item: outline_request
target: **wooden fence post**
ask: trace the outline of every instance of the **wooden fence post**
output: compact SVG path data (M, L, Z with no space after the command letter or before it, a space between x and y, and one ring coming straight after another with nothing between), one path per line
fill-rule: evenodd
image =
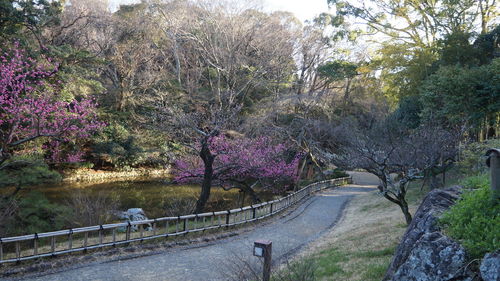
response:
M98 230L99 236L99 244L100 246L103 242L104 229L102 225L99 226L99 232Z
M72 229L70 229L68 235L68 249L71 250L72 248L72 237L73 233Z
M126 228L126 241L130 240L131 226L130 220L129 222L128 220L128 224Z
M54 256L55 250L55 236L52 236L51 239L51 251Z
M34 255L37 255L38 253L38 235L36 232L34 235Z
M264 257L263 274L263 281L269 281L271 276L272 251L272 242L268 240L258 240L254 242L254 255L258 257Z
M88 232L85 232L84 235L84 242L83 247L84 245L84 251L87 251L88 241Z
M18 241L16 241L15 244L16 257L19 261L20 255L20 242Z
M490 169L491 187L492 199L495 200L500 199L500 149L489 149L486 154L486 156L488 156L486 163L487 165Z
M226 221L226 227L229 227L230 217L230 210L227 210Z

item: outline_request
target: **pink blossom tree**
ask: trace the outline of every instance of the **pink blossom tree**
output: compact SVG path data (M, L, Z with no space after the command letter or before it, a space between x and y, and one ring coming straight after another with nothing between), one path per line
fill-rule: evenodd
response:
M93 132L105 125L96 118L94 101L90 99L63 101L58 92L58 82L53 82L59 66L47 58L43 64L25 55L25 50L20 49L18 44L14 43L12 48L0 55L0 171L12 164L8 160L21 145L32 142L37 139L46 138L47 142L42 148L49 152L54 161L60 161L75 162L80 160L81 153L75 152L67 154L61 154L60 145L71 140L86 138Z
M206 162L200 157L188 156L176 162L177 174L175 179L179 182L203 183L209 178L210 182L221 186L225 189L238 188L246 194L250 194L254 202L260 201L253 188L258 184L267 188L285 188L294 184L297 179L297 170L300 154L293 155L291 147L283 143L275 143L268 137L250 138L230 138L224 135L217 135L209 138L207 147L213 159L213 166L207 171ZM200 202L204 198L199 198L195 212L202 212L206 202Z

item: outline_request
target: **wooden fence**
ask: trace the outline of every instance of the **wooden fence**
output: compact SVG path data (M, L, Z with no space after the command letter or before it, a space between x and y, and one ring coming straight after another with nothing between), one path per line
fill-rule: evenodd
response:
M351 177L346 177L313 183L285 197L275 200L231 210L173 217L165 217L140 221L108 224L78 228L42 233L11 237L0 238L0 264L81 251L158 238L165 238L213 229L222 229L263 219L285 210L313 193L326 188L343 185L351 182Z

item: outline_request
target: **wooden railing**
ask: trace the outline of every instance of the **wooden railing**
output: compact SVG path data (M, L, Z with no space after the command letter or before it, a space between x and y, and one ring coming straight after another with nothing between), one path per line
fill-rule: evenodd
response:
M255 221L266 218L284 210L300 201L315 192L329 187L343 185L351 182L351 177L342 178L323 181L311 184L285 197L275 200L231 210L173 217L165 217L131 222L107 224L42 233L11 237L0 238L0 264L81 251L158 238L170 237L214 229L226 228Z

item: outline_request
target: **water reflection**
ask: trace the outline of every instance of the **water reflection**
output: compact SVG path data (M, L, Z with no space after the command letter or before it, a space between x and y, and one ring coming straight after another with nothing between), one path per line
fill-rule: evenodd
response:
M34 188L27 188L22 192L27 192L30 190L37 190L41 192L52 202L64 204L70 199L72 195L80 191L88 194L92 199L92 196L107 196L117 202L118 208L121 210L138 207L143 208L149 218L167 216L190 209L189 203L193 205L200 191L200 185L180 185L170 184L161 179L144 179L142 180L132 180L93 184L85 183L66 183L41 186ZM229 209L239 207L238 201L241 201L242 194L237 190L224 191L222 188L214 187L211 192L210 199L207 206L207 211L215 211ZM272 200L274 195L271 192L263 190L256 190L262 201ZM245 196L244 205L249 205L252 203L249 196Z

